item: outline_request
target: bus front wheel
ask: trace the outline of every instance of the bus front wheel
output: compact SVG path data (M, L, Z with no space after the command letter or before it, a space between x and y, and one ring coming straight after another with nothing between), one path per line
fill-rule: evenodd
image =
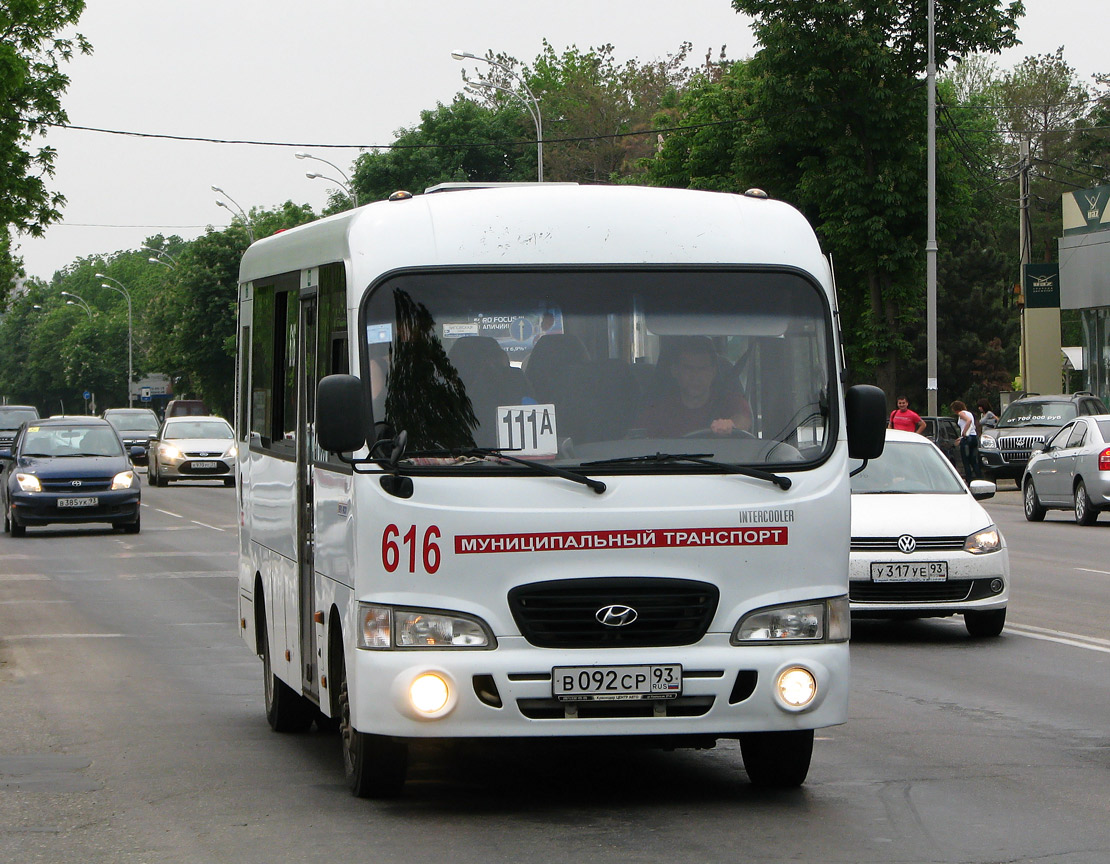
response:
M340 702L340 729L346 779L353 796L364 798L392 798L400 795L407 774L408 752L406 743L396 739L357 731L352 724L347 681L345 669L341 679Z
M799 786L806 780L811 760L814 735L813 730L792 730L790 731L750 733L740 734L740 744L745 770L753 785L766 788L790 788Z

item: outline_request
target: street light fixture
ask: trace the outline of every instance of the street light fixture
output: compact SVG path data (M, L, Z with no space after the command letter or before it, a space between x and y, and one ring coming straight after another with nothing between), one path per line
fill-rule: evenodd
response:
M343 170L333 163L325 159L303 152L294 153L296 159L309 159L324 163L340 174L344 178L342 182L330 176L310 172L305 175L309 179L324 179L337 184L343 189L352 202L353 206L357 208L359 205L356 193L349 177Z
M73 298L75 299L66 301L66 305L75 306L84 309L90 320L93 318L91 309L85 300L78 295L67 291L61 291L60 293L64 296Z
M217 199L215 204L239 215L242 219L247 230L251 243L255 242L255 237L252 224L250 218L240 205L227 193L222 188L212 185L211 190L225 197L232 206L225 202Z
M539 103L537 99L522 76L507 66L491 59L478 56L470 52L458 51L453 51L450 56L457 61L468 59L487 63L500 69L520 84L527 96L527 101L522 94L516 90L483 80L473 81L465 79L470 85L502 90L515 96L524 104L532 118L536 129L538 182L543 182L543 143L542 120Z
M132 388L133 376L132 353L132 306L130 294L126 287L120 282L112 277L99 273L95 273L96 278L104 279L116 284L101 283L101 287L113 290L124 295L127 301L128 315L128 366L127 389L129 407L133 407L133 397Z
M149 257L147 262L160 264L169 268L172 270L177 268L178 264L177 259L165 250L155 248L143 245L140 248L146 251L152 252L158 257ZM162 260L163 255L170 260Z

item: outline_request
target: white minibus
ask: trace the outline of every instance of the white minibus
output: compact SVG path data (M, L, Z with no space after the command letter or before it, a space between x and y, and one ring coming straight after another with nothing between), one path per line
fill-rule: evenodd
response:
M400 793L410 748L423 739L604 738L672 747L710 747L720 739L738 739L747 775L759 786L798 786L808 774L815 729L846 722L849 686L849 456L872 459L882 451L885 399L873 386L846 387L831 269L810 226L796 210L755 190L743 195L651 188L535 184L464 188L454 184L416 196L406 193L259 240L241 261L236 418L240 507L239 623L242 637L263 662L267 719L276 731L304 731L314 722L339 728L347 780L354 794L373 798Z

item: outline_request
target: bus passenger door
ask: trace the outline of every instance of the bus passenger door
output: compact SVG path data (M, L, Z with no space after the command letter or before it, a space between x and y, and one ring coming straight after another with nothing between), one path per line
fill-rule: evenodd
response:
M299 330L301 337L297 365L298 396L297 427L297 474L298 568L299 642L302 652L302 670L303 692L319 699L319 676L316 631L314 620L315 592L315 525L313 493L315 400L317 380L317 269L303 272L300 299Z

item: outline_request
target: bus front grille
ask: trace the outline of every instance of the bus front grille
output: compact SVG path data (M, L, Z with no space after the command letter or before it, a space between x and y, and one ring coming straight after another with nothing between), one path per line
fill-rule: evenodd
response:
M715 613L720 593L714 585L698 581L663 578L602 578L557 580L518 586L508 593L510 609L523 637L537 647L560 648L605 648L674 646L694 644L703 637Z

